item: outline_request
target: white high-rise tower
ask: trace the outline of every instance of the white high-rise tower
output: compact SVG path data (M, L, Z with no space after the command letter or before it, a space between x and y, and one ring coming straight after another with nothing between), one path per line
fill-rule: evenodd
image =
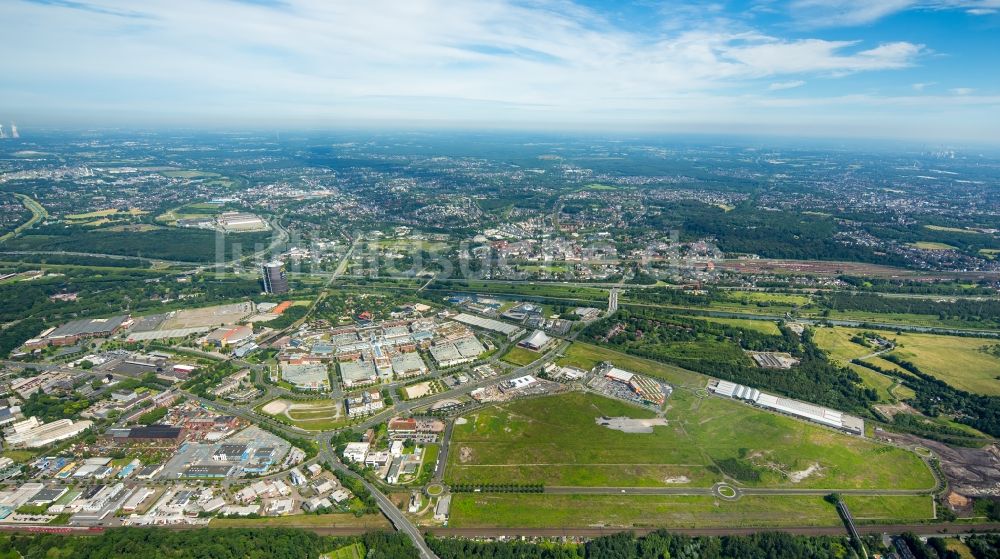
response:
M3 129L3 125L1 123L0 125L0 139L2 139L6 138L6 136Z
M19 138L19 134L15 123L11 122L11 138L15 139Z

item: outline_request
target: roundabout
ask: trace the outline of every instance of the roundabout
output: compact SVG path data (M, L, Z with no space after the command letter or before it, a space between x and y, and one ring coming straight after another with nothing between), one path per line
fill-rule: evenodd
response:
M736 487L723 483L717 483L712 488L712 494L721 499L729 501L735 501L741 497L741 493Z
M930 449L926 447L917 445L918 446L914 446L913 451L918 455L924 458L934 458L934 452Z

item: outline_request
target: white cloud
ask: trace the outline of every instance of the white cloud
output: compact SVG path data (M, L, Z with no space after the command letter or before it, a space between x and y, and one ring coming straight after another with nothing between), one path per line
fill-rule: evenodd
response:
M996 11L1000 6L1000 0L791 0L790 9L793 16L812 27L848 26L866 25L893 14L908 10L964 10L971 15L987 15Z
M528 4L482 0L420 0L403 3L387 0L340 4L318 0L290 0L281 9L235 2L206 4L192 0L150 0L142 4L143 20L110 15L135 5L127 1L93 0L90 11L17 3L0 8L0 19L14 23L16 37L7 36L7 45L24 45L17 54L0 60L0 70L21 80L106 83L111 90L166 88L203 96L209 101L215 94L339 101L374 96L432 97L506 101L510 103L602 106L608 98L651 97L729 86L741 80L817 73L838 74L909 67L924 48L904 41L862 50L857 42L814 39L787 41L756 32L734 32L723 29L644 35L613 26L591 11L557 1Z
M911 8L918 3L914 0L793 0L791 7L793 13L812 24L825 26L848 25L858 25L870 23L896 12Z
M123 118L196 119L231 122L295 122L319 126L368 120L395 122L402 120L501 122L647 123L750 118L743 109L770 110L748 91L792 89L819 75L826 78L912 67L929 51L923 45L902 41L882 43L817 38L787 39L720 18L703 25L671 25L672 21L640 31L607 20L601 14L563 0L433 0L337 2L330 0L288 0L277 8L257 2L174 0L91 0L84 9L7 0L0 3L0 21L4 21L6 51L0 58L0 107L47 114L119 115ZM803 98L802 110L816 105Z
M728 46L722 49L725 55L740 62L747 71L767 75L775 75L814 72L834 73L838 75L862 71L896 69L912 65L916 57L924 51L924 46L906 42L887 43L868 50L847 52L848 48L856 46L857 42L845 41L831 41L816 39L806 39L797 41L762 40L753 44Z
M973 88L964 87L955 88L949 89L949 92L955 95L964 96L973 94L976 90Z
M920 83L915 83L911 85L912 89L916 91L924 91L928 87L935 85L938 82L922 82Z
M768 88L768 90L773 91L792 89L797 88L803 86L806 82L803 80L792 80L794 81L777 82L771 83Z

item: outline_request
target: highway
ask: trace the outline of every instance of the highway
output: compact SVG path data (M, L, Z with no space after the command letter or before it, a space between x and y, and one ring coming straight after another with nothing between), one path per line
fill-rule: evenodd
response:
M330 443L328 436L321 444L320 458L338 471L360 481L376 500L380 509L398 531L405 533L419 550L422 559L437 559L436 555L427 545L419 529L377 488L367 480L345 466L340 460Z
M0 242L3 242L18 235L25 230L29 229L36 223L42 219L48 217L48 213L41 204L29 196L18 193L13 193L32 214L32 215L26 222L19 225L12 231L0 236Z
M650 495L696 496L717 496L716 487L582 487L546 486L543 493L562 495ZM743 496L776 495L797 496L823 496L835 493L846 495L865 496L916 496L932 494L933 489L915 490L867 489L805 489L783 488L734 488L736 495L731 501Z

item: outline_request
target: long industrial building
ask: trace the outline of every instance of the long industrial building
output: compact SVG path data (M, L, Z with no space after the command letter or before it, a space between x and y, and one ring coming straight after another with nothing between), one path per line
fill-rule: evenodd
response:
M24 345L27 348L43 347L48 345L63 346L74 344L81 340L99 337L108 337L116 333L128 323L129 315L119 315L107 318L86 319L75 320L44 332L36 338L27 341Z
M749 401L763 408L802 418L858 435L864 435L864 421L860 418L813 404L762 392L756 389L723 380L709 382L708 388L712 393L722 396Z
M473 327L496 332L503 334L510 340L516 339L524 334L525 330L521 327L509 324L508 323L464 313L460 313L450 319Z
M6 442L9 446L16 447L39 448L61 440L71 438L83 432L94 424L90 421L84 420L75 422L69 419L61 419L48 423L42 423L35 416L13 425L6 436Z

